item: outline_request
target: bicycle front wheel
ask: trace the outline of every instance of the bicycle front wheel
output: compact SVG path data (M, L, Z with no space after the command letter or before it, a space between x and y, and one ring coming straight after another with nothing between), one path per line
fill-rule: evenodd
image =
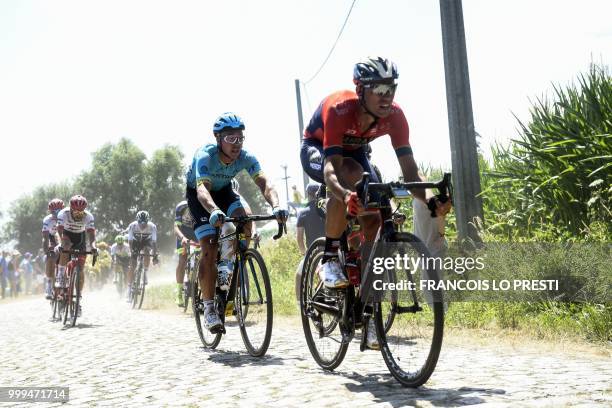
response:
M197 276L197 272L192 275L191 285L192 291L192 309L197 330L202 343L205 348L215 349L218 345L221 339L222 333L213 334L203 326L202 321L204 310L204 306Z
M64 292L65 296L64 314L63 319L63 324L67 326L69 316L72 317L72 315L76 313L75 306L74 298L75 292L75 275L74 271L71 266L67 267L65 273L69 276L68 287Z
M374 316L378 339L384 360L391 374L403 385L409 387L417 387L425 383L433 373L438 360L442 344L444 319L443 295L441 290L422 290L421 280L438 282L440 278L437 270L432 266L428 268L426 263L416 262L409 265L418 265L418 270L402 269L400 264L396 264L383 275L383 281L396 284L403 282L405 287L391 290L383 289L380 293L381 297L374 304ZM391 242L387 242L385 256L395 258L396 256L427 260L431 258L425 245L414 235L407 233L395 233Z
M142 264L139 262L137 266L131 288L132 294L132 309L135 309L137 304L139 303L140 291L140 285L142 270Z
M184 313L188 310L189 302L190 297L192 293L192 288L191 290L193 272L190 266L188 266L185 271L187 275L187 282L184 282L181 290L183 291L183 311Z
M73 301L74 307L71 324L73 328L76 324L77 319L80 306L81 292L80 287L81 279L83 279L81 266L77 265L74 269L73 273L74 277L74 299Z
M140 284L139 291L140 297L138 305L138 309L141 309L142 307L143 302L145 293L146 286L145 282L147 281L145 275L146 275L146 271L142 271L140 278Z
M256 357L263 356L268 349L271 337L273 322L273 312L272 291L267 269L263 259L259 252L253 249L247 249L238 265L238 275L236 301L237 316L243 341L249 354Z
M348 347L348 342L344 340L340 327L339 322L344 304L347 300L345 295L347 291L342 291L325 289L318 273L320 267L325 245L325 238L319 238L310 245L304 259L300 289L300 304L302 323L307 344L311 354L319 366L327 370L333 370L344 360Z

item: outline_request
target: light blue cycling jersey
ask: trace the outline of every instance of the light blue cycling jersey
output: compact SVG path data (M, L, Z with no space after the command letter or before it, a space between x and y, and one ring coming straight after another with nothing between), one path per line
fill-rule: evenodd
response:
M200 183L207 181L211 183L211 187L210 191L217 191L231 183L231 179L242 170L246 170L253 180L262 174L260 165L256 158L243 149L238 158L233 162L229 164L223 163L219 157L218 146L214 144L208 144L197 150L194 156L191 166L186 175L187 183L187 187L195 190Z

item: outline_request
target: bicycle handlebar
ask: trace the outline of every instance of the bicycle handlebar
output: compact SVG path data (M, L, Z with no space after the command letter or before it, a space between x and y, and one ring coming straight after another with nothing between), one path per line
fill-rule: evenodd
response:
M92 258L92 267L95 266L97 259L98 255L98 251L85 251L69 249L65 249L61 248L61 253L66 253L72 255L82 256L87 255L93 255ZM59 257L58 259L57 263L58 261L59 263Z
M236 223L243 224L250 221L261 221L276 220L276 216L272 215L245 215L247 216L229 217L225 217L223 222L231 222ZM283 232L287 235L286 223L282 223L278 222L278 230L277 234L273 236L273 239L276 240L280 238L283 234Z
M370 191L377 192L389 197L393 196L393 189L408 189L406 190L417 188L423 189L430 188L436 188L440 193L436 196L443 204L449 200L452 202L453 192L451 173L444 173L443 177L440 181L434 182L400 182L378 183L370 183L370 173L364 172L360 181L355 184L357 194L360 200L365 204Z

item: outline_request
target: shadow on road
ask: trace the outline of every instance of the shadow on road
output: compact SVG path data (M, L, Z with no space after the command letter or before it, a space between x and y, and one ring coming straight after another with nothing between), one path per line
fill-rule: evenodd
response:
M282 365L286 364L284 360L275 356L266 355L262 357L253 357L247 353L241 352L216 350L212 350L202 347L201 349L209 353L208 361L221 364L231 367L256 366Z
M70 325L64 326L63 325L62 330L73 329L71 328L80 329L84 329L93 328L102 327L105 325L97 324L87 324L79 323L75 326L73 327Z
M355 372L351 373L341 372L325 372L329 375L343 376L359 383L348 383L344 385L350 392L368 392L372 394L377 402L385 402L394 407L407 406L419 406L426 402L432 405L441 407L473 405L488 402L485 398L494 395L502 395L507 392L502 389L471 387L449 388L438 388L423 386L415 389L404 387L399 383L388 373L375 373L364 375Z

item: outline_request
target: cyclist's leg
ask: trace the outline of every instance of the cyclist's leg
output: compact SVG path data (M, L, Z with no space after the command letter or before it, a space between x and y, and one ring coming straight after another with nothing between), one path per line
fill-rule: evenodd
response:
M247 212L248 203L245 208L245 200L238 194L232 190L229 197L228 201L232 202L228 205L227 212L228 217L238 217L245 216L251 214L250 207ZM246 242L242 243L247 247L249 246L252 233L252 229L253 223L249 222L244 225L244 234L246 238ZM218 204L222 205L223 203Z
M145 239L142 245L142 249L145 253L144 260L144 269L145 273L148 271L151 260L152 246L151 240L149 239Z
M381 223L381 219L379 211L375 211L373 212L359 217L359 221L364 233L366 242L373 242L376 236L376 234ZM361 168L359 179L364 171L369 173L371 182L381 182L378 177L377 173L369 161L364 148L360 148L351 152L350 157L358 163ZM378 201L378 195L371 194L371 199L374 201ZM388 200L386 200L386 204L388 204Z
M142 245L141 242L135 240L131 242L130 253L130 261L128 273L128 281L131 286L132 281L133 282L139 254L142 249Z
M300 158L303 169L309 177L319 183L324 184L323 169L323 150L321 142L311 139L305 139L302 143L300 153Z
M176 243L177 249L178 259L175 276L176 278L175 299L175 303L180 307L182 306L184 301L183 296L183 283L185 274L185 270L187 259L187 247L183 245L181 240L177 238Z
M75 237L72 242L72 249L80 251L84 251L89 248L87 248L86 234L84 230L83 233L75 234L78 238ZM79 290L82 295L83 291L85 279L84 267L87 256L83 256L79 258L79 265L81 270L79 282ZM78 241L74 242L76 238Z
M47 253L47 256L45 262L45 274L48 279L47 282L47 287L45 288L46 296L49 298L52 294L52 289L55 282L55 268L56 258L57 254L51 252L48 248L44 248ZM56 246L55 245L54 241L52 246Z
M198 272L198 280L204 305L204 322L207 329L212 330L221 327L222 323L214 308L215 285L217 274L217 269L216 265L218 246L215 239L216 233L216 229L208 222L210 215L202 206L197 199L197 190L188 188L186 196L187 198L189 209L195 220L194 227L195 234L200 244L201 250L200 262ZM213 194L213 200L216 198Z

